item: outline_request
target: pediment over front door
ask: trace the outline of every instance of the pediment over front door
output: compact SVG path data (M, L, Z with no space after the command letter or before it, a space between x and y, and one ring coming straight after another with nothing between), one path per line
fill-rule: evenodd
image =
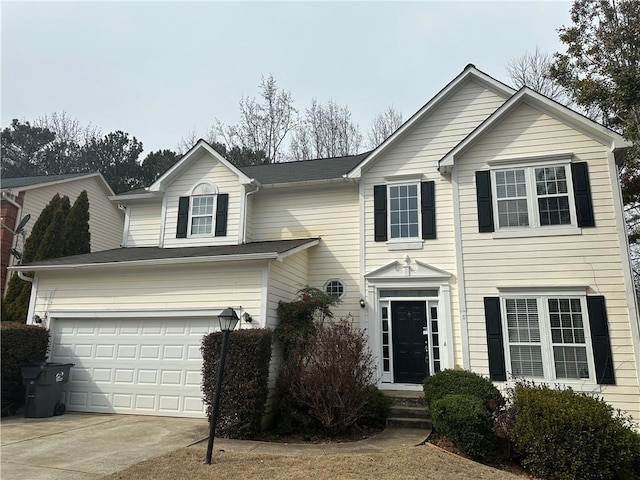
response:
M379 280L403 279L428 280L434 282L447 282L453 274L418 260L414 260L407 256L401 261L395 261L363 275L370 283Z

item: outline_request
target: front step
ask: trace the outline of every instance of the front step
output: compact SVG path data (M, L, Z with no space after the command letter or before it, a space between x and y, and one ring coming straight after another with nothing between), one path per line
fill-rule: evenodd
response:
M432 424L429 411L424 403L424 398L422 392L392 391L387 391L383 392L391 401L390 411L386 423L386 427L424 429L431 430Z

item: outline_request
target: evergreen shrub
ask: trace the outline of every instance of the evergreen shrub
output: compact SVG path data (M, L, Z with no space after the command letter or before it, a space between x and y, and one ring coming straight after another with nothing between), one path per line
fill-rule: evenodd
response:
M497 456L497 439L494 433L492 416L481 398L475 396L462 394L451 394L435 400L430 404L430 410L432 417L434 428L437 434L450 440L458 450L471 457L482 461L495 460Z
M513 390L511 412L513 420L509 435L516 451L521 457L522 465L536 476L547 479L569 480L574 479L623 479L640 478L640 435L632 429L630 418L621 414L599 397L575 392L571 389L550 388L527 382L518 382Z
M259 433L267 399L268 389L269 365L271 357L272 331L268 329L247 329L230 332L223 380L216 434L227 438L250 439ZM220 331L204 336L201 350L203 358L203 392L210 416L214 396L223 335Z
M42 327L11 322L0 322L0 329L1 340L0 344L1 398L1 406L2 416L14 414L25 403L25 389L23 385L21 369L25 364L45 362L49 344L49 331Z
M437 400L441 399L448 395L455 394L473 396L480 399L488 410L492 413L500 409L504 404L504 399L499 391L490 380L480 375L470 371L462 370L446 369L431 376L426 377L423 383L423 388L426 402L429 407Z

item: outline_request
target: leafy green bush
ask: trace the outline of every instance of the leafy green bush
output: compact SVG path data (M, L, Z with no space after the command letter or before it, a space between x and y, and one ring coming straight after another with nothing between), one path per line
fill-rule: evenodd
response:
M269 366L271 355L272 332L267 329L248 329L230 332L220 403L216 434L225 437L245 439L254 437L260 430L268 393ZM203 390L210 415L214 395L222 343L222 332L207 334L203 339L201 350L203 358Z
M291 342L278 383L279 396L278 429L282 431L294 431L303 432L321 428L325 434L333 436L345 433L359 426L384 421L386 414L385 404L374 384L372 355L367 345L367 336L364 331L353 327L349 319L342 319L334 323L314 322L314 336L303 337Z
M602 399L568 389L551 388L521 381L513 388L511 409L513 421L509 434L515 449L521 456L523 465L535 475L548 479L613 479L640 478L640 435L632 431L630 419L617 412Z
M434 428L437 434L447 438L463 453L479 460L487 460L496 458L496 446L497 440L493 431L493 423L492 416L480 398L474 396L461 394L451 394L433 401L430 407Z
M297 348L301 348L301 343L312 337L315 333L316 322L322 322L333 317L330 307L340 302L338 297L328 295L324 291L310 287L305 287L297 292L297 298L289 302L280 301L277 310L279 323L274 332L275 337L283 348L283 355L286 359L294 343Z
M473 396L480 399L489 411L493 413L504 405L504 399L498 389L486 378L478 374L465 370L459 370L447 369L430 376L426 377L423 383L423 388L426 402L429 407L437 400L441 399L448 395L455 394Z
M0 345L1 379L1 404L2 416L14 414L25 402L25 391L22 381L21 367L27 364L45 362L49 343L49 331L42 327L11 322L0 322L0 329L1 340Z

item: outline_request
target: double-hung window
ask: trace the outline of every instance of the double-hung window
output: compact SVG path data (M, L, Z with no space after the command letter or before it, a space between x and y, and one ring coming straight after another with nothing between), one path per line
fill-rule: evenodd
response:
M219 193L217 188L214 184L207 182L201 182L194 186L189 196L179 197L177 216L176 238L220 236L226 236L229 199L229 193Z
M191 196L189 218L189 232L190 236L195 236L212 235L215 218L215 204L217 189L209 183L200 183L193 188Z
M410 184L406 185L389 185L389 216L390 238L393 239L419 238L420 226L419 203L419 195L418 184Z
M503 323L507 369L515 377L564 381L588 381L595 383L590 343L588 343L589 331L585 296L527 296L503 297Z
M493 176L495 201L494 206L494 215L497 220L497 228L501 229L516 228L533 228L553 226L577 226L571 179L571 171L568 164L552 164L548 165L521 166L513 168L504 168L493 170Z
M374 209L373 213L374 225L374 238L376 242L388 241L390 249L406 248L407 249L422 248L422 241L436 239L435 181L417 181L421 176L410 175L411 179L404 178L400 179L389 179L389 184L374 185Z

